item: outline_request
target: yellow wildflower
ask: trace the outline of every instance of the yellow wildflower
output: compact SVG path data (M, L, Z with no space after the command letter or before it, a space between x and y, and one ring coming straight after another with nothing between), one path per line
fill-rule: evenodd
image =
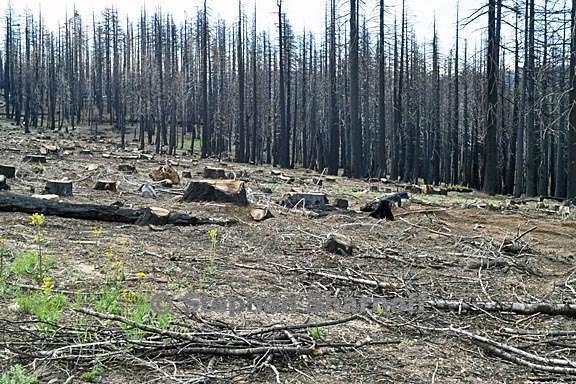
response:
M128 289L124 289L121 294L122 302L126 304L130 304L134 303L137 299L137 294L134 292Z
M42 226L45 222L45 218L44 214L40 213L33 213L31 217L31 225L36 226Z
M6 242L5 238L0 236L0 248L3 248L5 245L5 240Z
M93 235L97 238L100 238L102 235L103 231L102 227L97 227L92 230Z
M146 277L146 273L141 271L136 273L136 277L139 279L144 279Z
M120 246L126 246L128 242L126 239L120 239L118 243L119 243Z
M105 251L104 256L110 260L112 260L114 256L114 254L112 250L110 250L106 252Z
M45 276L43 279L42 288L44 292L44 294L48 296L52 291L52 290L54 287L54 283L52 277L48 276Z
M40 244L44 243L44 237L39 233L38 233L33 236L33 242L36 244Z

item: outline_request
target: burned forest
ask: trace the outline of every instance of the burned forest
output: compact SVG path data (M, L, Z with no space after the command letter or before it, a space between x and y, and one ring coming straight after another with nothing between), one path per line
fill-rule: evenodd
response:
M566 383L576 380L576 64L576 0L462 0L451 2L410 0L192 0L182 5L167 0L102 3L63 0L61 8L48 0L33 0L29 5L15 0L1 4L0 60L0 384L75 383Z

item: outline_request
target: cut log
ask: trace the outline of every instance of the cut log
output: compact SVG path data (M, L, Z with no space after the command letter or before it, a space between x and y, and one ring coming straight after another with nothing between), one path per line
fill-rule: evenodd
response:
M53 201L58 201L60 200L60 196L52 194L47 194L41 195L35 194L31 197L38 199Z
M17 169L13 166L5 165L0 165L0 175L2 175L6 177L8 179L15 178L16 170Z
M173 185L178 185L180 182L180 177L178 173L172 166L168 165L164 165L152 171L149 176L155 181L159 182L163 180L168 179L172 181Z
M2 175L0 175L0 191L5 190L9 190L10 188L7 182L6 176Z
M66 218L134 224L146 225L152 222L184 226L211 224L212 225L228 225L235 224L234 220L205 218L195 217L185 212L169 211L166 220L164 210L156 208L148 208L130 209L109 205L85 204L46 200L25 195L7 192L0 192L0 211L9 212L19 212L31 214L36 213L42 213L48 216L56 216Z
M422 193L430 195L440 195L447 196L448 192L448 190L447 189L439 188L435 188L434 186L428 185L424 185L422 188Z
M61 180L52 180L47 182L45 190L48 194L53 194L61 196L72 196L73 189L73 185L71 181Z
M352 243L350 239L341 235L332 234L328 236L328 237L324 244L324 249L328 252L345 256L351 256L353 253L353 248Z
M198 180L196 181L191 181L184 193L182 200L187 202L198 201L205 201L225 203L232 203L241 206L246 206L248 203L244 181L234 180Z
M104 180L98 180L94 186L94 190L106 191L117 192L117 186L118 186L116 181Z
M45 144L42 144L40 148L40 152L42 155L51 154L57 154L60 149L57 145L44 143Z
M293 192L286 195L282 204L284 206L290 208L298 207L311 208L324 208L329 202L326 194L318 192L311 192L307 193Z
M361 211L366 212L370 212L370 216L374 218L381 219L385 219L390 221L394 221L394 216L392 212L392 207L396 204L400 207L402 203L402 199L409 199L409 194L406 192L400 192L387 196L383 196L367 204L361 208Z
M121 172L128 174L134 174L136 173L136 169L135 166L128 164L121 164L118 166L118 170Z
M203 177L207 179L228 179L227 175L225 170L221 168L208 167L204 167Z
M40 155L25 155L24 159L23 160L24 162L37 163L46 163L47 161L46 156Z
M257 208L253 208L250 212L250 215L254 221L260 222L273 217L273 215L268 208L264 207L255 207Z

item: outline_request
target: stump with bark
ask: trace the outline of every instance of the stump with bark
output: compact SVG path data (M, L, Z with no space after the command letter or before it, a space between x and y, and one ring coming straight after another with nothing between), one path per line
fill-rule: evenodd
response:
M302 192L294 192L286 195L282 203L285 207L292 208L296 207L313 208L324 208L329 202L326 194L318 192L310 192L306 193Z
M98 180L94 186L94 190L106 191L117 192L117 186L118 186L116 181L106 180Z
M227 203L232 203L236 205L243 206L248 205L247 195L244 182L237 180L199 180L195 181L191 181L184 193L182 200L187 202L200 201Z
M13 166L7 165L0 165L0 175L2 175L6 177L8 179L15 178L16 170L17 169Z
M221 168L207 167L205 167L203 173L203 177L207 179L228 179L227 175L225 170Z
M72 196L73 192L73 185L71 181L61 180L51 180L46 183L45 191L49 194L53 194L61 196Z

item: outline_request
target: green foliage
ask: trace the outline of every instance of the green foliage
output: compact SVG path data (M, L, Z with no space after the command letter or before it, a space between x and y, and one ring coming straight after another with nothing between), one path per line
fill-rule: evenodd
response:
M53 294L47 295L43 292L32 292L34 293L23 294L17 297L16 301L19 306L21 311L34 315L40 320L51 323L57 323L60 317L60 315L66 303L66 298L63 293L57 294Z
M38 276L42 275L49 270L55 266L56 262L55 258L51 256L45 256L43 262L43 270L38 270L39 258L37 252L33 251L29 251L23 253L19 255L14 259L10 265L10 270L17 278L21 278L27 275L33 275Z
M11 367L0 375L0 384L38 384L38 379L33 375L28 373L21 365L18 364Z
M317 340L322 338L322 332L320 328L318 327L312 327L314 328L309 328L308 331L309 336Z
M85 372L83 375L84 380L85 380L91 383L95 383L99 382L104 372L104 368L101 362L97 360L90 370Z
M109 313L114 314L121 314L121 309L119 299L120 291L115 287L108 287L102 294L98 296L95 305L95 310L99 312Z
M378 304L376 308L376 315L380 317L384 315L385 311L383 306L380 304Z
M216 273L216 269L217 269L215 264L216 252L218 232L217 228L212 228L208 231L208 235L211 243L210 248L210 257L209 262L205 269L205 272L211 275L215 273Z

